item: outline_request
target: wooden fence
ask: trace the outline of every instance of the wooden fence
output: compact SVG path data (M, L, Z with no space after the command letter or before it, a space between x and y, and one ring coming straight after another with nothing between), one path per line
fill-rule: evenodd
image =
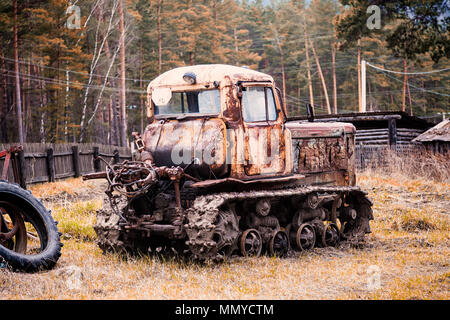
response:
M93 144L54 144L24 143L23 150L15 159L17 161L18 175L15 180L13 172L13 167L11 164L8 171L8 180L18 182L23 188L27 184L31 184L45 182L52 182L60 179L72 177L78 177L84 174L102 171L106 169L106 164L99 157L104 159L108 162L116 163L132 159L130 148ZM6 149L12 145L18 144L0 144L0 150ZM3 168L4 159L0 159L0 168Z
M387 167L389 161L392 161L391 157L394 154L399 157L407 157L413 155L418 155L424 153L425 149L422 144L416 143L402 144L398 144L394 146L378 145L374 144L370 145L365 145L361 142L356 145L356 150L355 165L357 169L363 170L370 167L375 168L375 167L380 168Z
M8 181L14 181L24 187L28 184L32 184L46 182L51 182L61 179L72 177L78 177L84 174L102 171L106 169L106 164L97 157L100 156L108 162L116 163L132 159L131 152L129 148L95 144L51 144L25 143L23 151L16 157L18 172L18 176L16 180L14 176L12 163L10 164L8 172ZM425 150L422 145L412 143L404 144L400 143L394 146L388 146L386 142L378 144L372 143L369 145L363 143L363 141L357 141L356 150L355 164L358 169L364 169L371 166L384 167L389 159L390 152L393 150L399 155L408 155L416 153L420 153ZM0 150L6 149L12 145L0 144ZM4 159L0 159L0 169L3 168Z

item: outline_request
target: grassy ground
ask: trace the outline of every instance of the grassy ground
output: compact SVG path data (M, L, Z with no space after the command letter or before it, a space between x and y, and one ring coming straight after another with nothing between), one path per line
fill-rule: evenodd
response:
M412 179L401 176L385 176L371 172L360 174L358 184L369 193L369 197L374 201L374 220L371 225L373 233L369 235L364 248L355 248L344 244L337 248L324 248L283 259L266 257L254 258L237 258L222 264L205 266L156 257L126 258L115 255L103 255L95 244L95 233L92 226L95 221L95 210L102 206L103 182L82 182L76 179L33 187L33 193L44 200L59 223L59 228L63 234L63 254L54 270L35 274L19 274L0 269L0 298L5 299L343 299L449 299L450 285L450 219L448 209L450 205L450 184Z

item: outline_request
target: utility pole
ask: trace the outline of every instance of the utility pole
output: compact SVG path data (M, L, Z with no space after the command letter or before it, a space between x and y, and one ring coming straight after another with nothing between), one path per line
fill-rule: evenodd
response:
M361 112L365 112L367 111L366 104L366 62L367 61L363 60L361 62L361 73L362 77L361 82Z
M363 112L362 109L362 100L361 79L361 54L360 39L358 39L357 44L357 68L358 88L358 100L359 108L358 106L359 112Z

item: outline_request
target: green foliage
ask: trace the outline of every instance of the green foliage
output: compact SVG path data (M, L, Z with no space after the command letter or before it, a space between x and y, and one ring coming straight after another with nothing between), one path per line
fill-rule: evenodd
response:
M309 100L305 40L305 32L316 50L330 99L333 102L333 74L337 83L337 104L339 112L357 111L358 103L356 45L359 39L363 59L387 69L402 71L404 57L408 60L408 71L441 69L448 66L449 50L448 15L443 14L445 1L431 0L376 1L382 12L382 30L370 30L366 27L368 6L374 1L350 0L275 0L270 2L259 0L123 0L125 11L126 74L128 131L142 131L147 84L159 74L175 67L193 64L222 63L248 67L272 74L280 88L285 88L287 106L290 116L305 114L305 105ZM18 0L19 59L23 107L24 136L28 142L74 142L80 140L80 133L84 132L84 142L119 144L119 119L120 60L118 54L120 34L118 24L117 0L80 0L76 3L81 9L81 29L68 29L65 25L70 0ZM14 75L13 30L13 7L11 1L0 1L0 141L17 141ZM439 112L448 112L449 98L445 95L449 77L449 71L432 75L409 77L409 90L414 114L423 115ZM368 69L368 105L370 110L400 110L402 101L402 76L382 73ZM325 98L316 63L310 46L309 50L312 87L317 114L326 112ZM334 70L332 60L332 47L341 49L336 52Z

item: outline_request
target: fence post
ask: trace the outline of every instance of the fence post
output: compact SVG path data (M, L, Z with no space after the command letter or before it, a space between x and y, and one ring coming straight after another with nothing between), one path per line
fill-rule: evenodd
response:
M49 178L49 182L55 182L55 176L54 159L54 155L53 148L49 148L48 150L47 148L47 155L46 159L47 165L47 169Z
M77 145L73 145L72 148L72 157L74 172L74 176L76 177L80 177L81 173L80 172L79 151L79 150Z
M94 171L97 172L101 171L100 160L98 157L99 157L99 148L100 147L96 146L92 149L94 150L93 157Z
M397 128L396 119L389 119L388 122L389 141L389 144L392 150L396 148L397 140Z
M26 180L27 174L25 162L25 154L24 150L21 150L18 154L18 160L19 182L20 186L24 189L26 189Z
M116 148L113 152L114 164L118 164L120 161L120 157L119 152Z
M360 155L360 162L361 170L364 170L365 168L365 163L364 158L365 160L364 156L365 158L364 150L364 146L362 142L359 143Z

